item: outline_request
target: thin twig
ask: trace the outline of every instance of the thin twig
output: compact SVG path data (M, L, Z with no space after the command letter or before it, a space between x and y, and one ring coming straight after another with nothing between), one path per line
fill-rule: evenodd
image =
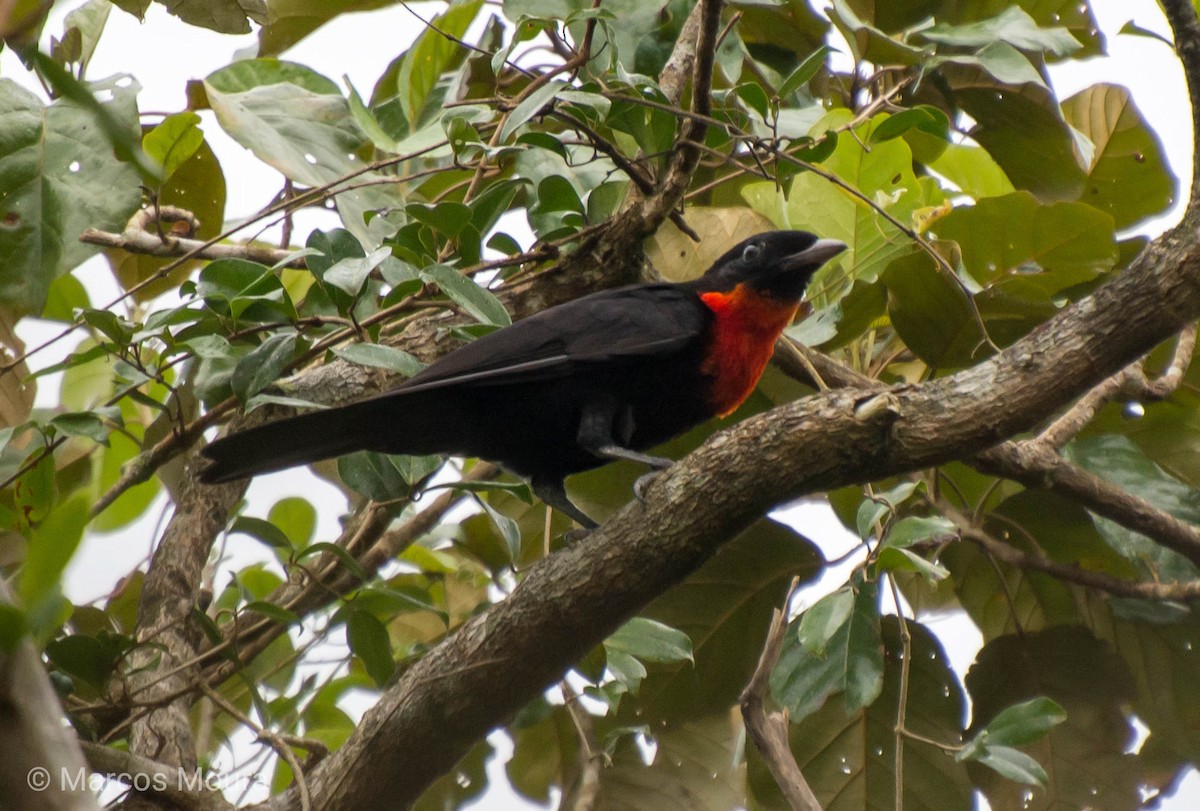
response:
M794 811L821 811L821 806L796 761L789 744L789 727L786 708L777 712L768 712L766 708L770 675L779 659L786 627L784 611L776 607L773 612L766 640L756 668L739 699L742 714L747 733L762 756L779 788ZM792 593L798 584L798 579L794 579L788 594Z

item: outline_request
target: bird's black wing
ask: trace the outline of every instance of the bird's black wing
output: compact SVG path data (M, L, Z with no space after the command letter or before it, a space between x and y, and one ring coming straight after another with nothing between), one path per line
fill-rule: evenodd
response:
M508 397L487 397L490 408L502 403L523 413L526 405L524 384L566 378L621 358L668 356L685 348L702 336L711 314L692 290L671 285L642 285L595 294L551 308L483 337L447 355L401 385L385 393L343 407L313 412L264 425L215 441L201 451L212 463L200 475L204 481L219 482L361 450L416 454L453 452L484 456L518 466L513 447L495 444L496 432L469 394L490 387L513 387ZM555 440L569 455L575 429L568 438ZM531 444L523 440L512 443L521 450Z
M670 354L682 349L702 335L712 314L692 291L676 284L648 284L597 293L548 309L489 334L446 355L395 390L378 396L383 398L401 391L408 393L459 385L499 385L565 376L586 365L621 358Z

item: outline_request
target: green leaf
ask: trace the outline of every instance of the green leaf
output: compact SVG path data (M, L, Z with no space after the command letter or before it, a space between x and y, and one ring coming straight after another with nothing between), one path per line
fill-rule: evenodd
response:
M236 62L208 76L204 83L208 99L222 128L241 145L292 180L306 186L321 186L355 172L359 187L337 194L336 201L346 227L368 245L373 241L365 223L368 211L389 210L404 205L395 184L360 184L381 177L377 172L361 172L365 168L357 153L369 143L350 113L349 105L332 81L299 64L269 59L249 59Z
M364 257L349 257L341 258L331 266L325 269L320 278L325 284L333 286L353 298L358 296L371 273L391 256L391 249L383 246Z
M250 32L249 20L253 18L257 23L263 23L262 19L254 15L251 10L262 5L244 0L170 0L167 7L171 14L178 17L188 24L205 28L224 34L246 34Z
M1140 804L1138 788L1143 778L1135 764L1136 755L1127 753L1132 730L1125 708L1135 695L1135 684L1124 661L1107 645L1079 626L1059 626L1016 636L1003 636L986 644L965 678L974 707L974 720L969 732L973 737L1001 716L1003 710L1030 699L1049 698L1065 710L1066 718L1056 725L1049 723L1059 715L1048 705L1031 705L1046 710L1045 720L1033 723L1033 728L1052 726L1047 733L1026 746L1026 753L1045 767L1050 776L1045 796L1036 807L1047 808L1050 797L1058 807L1137 808ZM1024 788L990 773L972 767L972 775L994 808L1020 806ZM1023 739L1020 730L1008 733L1012 742ZM1014 761L1001 752L1000 763L1008 766Z
M119 232L140 203L139 174L132 166L115 158L111 142L98 134L94 115L77 102L62 98L48 106L10 80L0 78L0 144L0 238L0 302L21 314L42 312L51 283L99 250L80 242L77 236L89 227ZM109 106L130 129L136 127L135 87L125 88L107 82L94 87L114 94Z
M495 296L468 277L445 265L433 265L419 270L420 277L428 283L437 284L443 293L470 315L480 322L497 326L508 326L511 320L506 310Z
M1022 7L1010 6L996 16L977 22L959 25L941 23L920 32L922 37L936 43L961 47L983 47L997 41L1005 42L1016 48L1028 51L1043 51L1056 56L1064 56L1080 49L1082 45L1066 28L1058 27L1042 28Z
M964 193L977 200L986 197L1000 196L1008 194L1016 190L1004 172L987 151L979 147L952 143L947 145L945 151L928 165L932 169L959 187Z
M840 696L827 701L820 709L790 725L789 740L792 753L824 810L847 811L854 809L888 809L900 806L893 794L898 782L903 788L903 808L945 811L968 811L976 806L966 766L934 745L911 737L903 741L902 780L897 780L896 723L901 695L901 667L906 658L909 665L905 695L905 729L923 738L951 747L959 743L966 705L960 683L940 641L926 626L911 620L906 623L912 643L905 652L896 616L886 616L881 622L885 669L882 693L870 706L854 711L849 710ZM746 746L748 807L782 811L789 807L755 746Z
M1004 85L1020 85L1030 83L1046 87L1045 81L1033 63L1019 50L1006 42L997 41L984 46L974 54L954 54L941 56L933 60L933 64L951 63L979 67Z
M684 582L656 599L640 615L678 630L690 639L693 662L685 659L653 665L639 692L637 707L630 707L628 723L649 723L663 719L674 721L720 711L736 702L758 660L773 611L780 605L794 576L808 582L819 573L821 559L816 547L789 528L764 518L723 548ZM634 718L634 708L642 712Z
M612 652L619 652L647 662L669 663L679 661L694 662L690 637L681 631L659 622L643 617L634 617L605 640L604 645L611 658Z
M1200 492L1178 480L1150 459L1129 438L1118 435L1096 435L1077 438L1064 449L1064 457L1133 496L1143 499L1173 516L1192 525L1200 524ZM1178 554L1145 537L1105 519L1096 518L1096 523L1102 535L1116 551L1130 559L1148 564L1147 575L1157 580L1184 581L1196 578L1196 566Z
M528 96L510 112L501 129L499 139L501 143L506 142L511 135L519 128L540 112L543 106L553 98L556 94L567 86L563 81L553 80L536 90Z
M85 493L78 492L66 500L56 505L34 528L29 541L25 562L22 568L18 591L24 606L32 607L40 603L57 589L62 573L75 552L81 539L88 519L89 499Z
M806 652L814 656L824 656L829 642L849 618L854 606L854 592L848 587L844 587L824 597L801 614L797 629L798 642Z
M369 676L381 687L385 686L395 673L395 662L392 655L391 642L387 629L373 614L362 610L353 610L348 613L346 621L346 637L351 652L361 660Z
M950 573L945 567L924 558L908 549L895 547L887 547L880 551L876 559L876 566L878 570L888 572L912 572L920 575L931 584L939 582L947 578Z
M957 241L962 252L963 264L972 277L982 284L990 283L1010 273L1021 272L1022 276L1054 294L1066 288L1089 281L1114 267L1118 256L1112 218L1090 206L1080 203L1059 203L1040 205L1032 194L1023 191L1001 197L987 198L970 207L957 207L933 226L941 238Z
M288 536L271 521L244 515L236 518L230 528L230 533L244 533L272 548L286 553L292 551L293 545Z
M987 736L988 745L1017 746L1024 745L1038 740L1054 727L1066 720L1066 711L1056 702L1046 697L1039 697L1006 708L994 717L979 734Z
M315 532L317 516L315 507L309 500L296 496L281 498L271 508L268 514L268 521L280 530L288 539L293 547L300 549L305 547L311 540Z
M56 415L49 423L62 433L72 436L81 436L103 445L108 445L109 428L101 418L100 414L96 412L75 412ZM116 415L119 421L119 411Z
M111 639L107 643L94 636L79 634L73 634L50 642L46 648L46 656L55 667L97 688L104 688L113 674L120 654L125 645L113 643Z
M376 501L387 501L408 495L411 491L409 484L401 473L386 455L372 452L359 452L339 457L337 461L338 474L345 484L357 492Z
M937 515L925 517L906 517L893 524L885 539L885 546L901 548L906 548L921 542L941 537L957 535L957 528L954 523L943 517Z
M233 371L231 381L234 393L243 404L247 402L251 396L255 395L274 382L291 363L295 356L297 332L275 333L265 339L262 343L248 354L239 360Z
M893 326L905 345L927 364L940 369L967 366L986 357L987 349L982 343L982 336L970 301L959 283L923 251L912 249L909 253L894 260L880 278L889 290L889 315Z
M426 366L410 354L397 348L380 344L356 343L333 349L334 354L343 359L360 365L386 369L410 377L420 372Z
M1046 772L1035 759L1016 749L1010 747L987 745L973 759L994 770L1009 780L1024 784L1037 785L1045 788L1049 782L1049 777Z
M788 708L791 719L796 723L819 709L831 694L844 692L846 705L851 712L871 704L878 696L883 684L883 652L880 637L877 583L863 581L859 578L854 597L853 609L848 618L829 640L824 657L814 656L799 645L798 634L787 634L779 662L771 676L771 688L776 700Z
M1129 229L1147 218L1164 212L1174 203L1178 188L1178 179L1171 170L1158 134L1149 127L1127 89L1118 85L1096 84L1067 99L1062 106L1066 121L1090 141L1094 148L1086 179L1086 189L1083 199L1086 203L1111 215L1117 229Z
M204 135L199 126L201 117L192 111L169 115L158 125L144 135L142 141L142 146L147 155L161 167L164 181L171 178L182 165L195 154L204 140Z
M15 650L17 646L25 637L28 632L28 627L24 612L15 606L7 602L0 602L0 652L8 654Z
M297 625L301 623L301 618L292 611L263 600L256 600L247 603L243 608L244 611L254 612L284 625Z
M780 98L786 98L803 86L807 85L825 63L827 55L833 50L827 46L822 45L800 63L787 77L780 86L776 94Z
M880 124L871 131L870 137L872 145L898 137L913 128L945 140L949 137L949 120L941 110L928 105L918 105L883 119Z
M483 5L482 0L468 0L452 3L447 10L433 19L404 56L396 80L396 85L405 117L415 124L420 121L431 91L442 76L453 66L461 63L467 51L454 38L462 38Z
M113 4L106 0L90 0L67 14L64 18L64 37L74 31L79 39L79 53L73 61L79 63L81 76L89 64L100 39Z
M504 540L508 553L510 563L514 564L519 561L521 550L521 532L518 523L497 510L489 504L487 500L480 497L476 494L476 501L488 516Z
M237 319L268 321L281 320L294 320L297 316L293 305L278 277L263 265L240 259L219 259L209 263L201 270L195 291L214 312Z
M919 65L926 60L928 54L926 50L891 37L884 31L864 21L854 10L861 5L847 0L834 0L829 19L844 33L856 57L860 60L881 64Z
M1016 188L1030 190L1041 202L1077 201L1086 187L1077 134L1065 121L1056 101L1044 87L1031 84L1015 86L1000 83L983 71L963 68L960 75L951 75L956 101L978 124L970 133L974 140L988 152ZM944 72L949 73L952 66L947 65Z

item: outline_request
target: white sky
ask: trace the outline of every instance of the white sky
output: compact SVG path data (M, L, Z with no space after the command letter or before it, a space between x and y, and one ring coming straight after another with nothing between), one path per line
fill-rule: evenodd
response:
M1051 78L1061 99L1099 81L1128 85L1147 122L1158 134L1185 191L1190 183L1192 122L1181 71L1172 51L1163 43L1148 38L1116 34L1127 20L1169 36L1168 28L1154 0L1093 0L1093 7L1111 56L1057 66ZM138 99L141 111L173 112L185 108L184 85L228 64L237 51L254 47L255 37L227 37L183 24L153 4L144 25L115 9L87 73L92 80L121 72L131 73L143 87ZM346 76L365 97L382 71L423 30L419 21L400 6L379 11L339 17L284 55L341 83ZM67 594L76 600L91 600L106 594L120 577L146 556L168 504L160 497L160 506L134 525L116 534L88 536L66 574ZM221 161L229 189L226 217L232 221L260 209L280 188L280 176L222 133L209 111L203 112L205 135ZM250 491L250 514L264 516L272 503L289 494L331 503L319 512L317 538L335 537L344 499L336 489L304 471L289 471L257 478ZM829 558L837 557L857 543L820 504L802 504L786 510L786 516L822 546ZM969 621L959 617L925 618L943 640L952 664L961 677L973 660L982 639ZM118 291L103 262L92 261L76 274L90 290L94 306L110 301ZM267 557L259 545L241 536L230 543L226 572ZM1159 807L1173 811L1200 807L1200 778L1194 770L1176 795ZM487 808L534 808L499 786L504 780L499 760L491 768L491 782L499 787L487 795ZM9 50L0 54L0 75L40 91ZM843 582L851 562L829 573L803 598L806 605ZM332 215L308 212L297 218L296 233L336 224ZM17 331L31 345L54 333L45 325L26 320ZM75 346L72 340L34 357L34 369L59 361ZM57 399L57 376L42 379L38 406L52 405ZM1138 230L1153 236L1177 220L1183 199L1174 212ZM60 34L62 16L78 3L60 3L45 31ZM417 2L411 7L425 19L438 12L441 3ZM502 750L509 748L502 736L492 736Z

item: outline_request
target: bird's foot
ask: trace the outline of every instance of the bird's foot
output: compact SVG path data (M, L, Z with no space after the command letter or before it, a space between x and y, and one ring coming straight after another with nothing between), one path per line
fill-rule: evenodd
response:
M634 493L637 499L643 503L646 499L646 494L649 488L657 477L661 474L662 470L653 470L637 478L633 486Z
M568 530L563 533L563 541L567 546L581 541L588 537L594 530L590 528L578 527Z

